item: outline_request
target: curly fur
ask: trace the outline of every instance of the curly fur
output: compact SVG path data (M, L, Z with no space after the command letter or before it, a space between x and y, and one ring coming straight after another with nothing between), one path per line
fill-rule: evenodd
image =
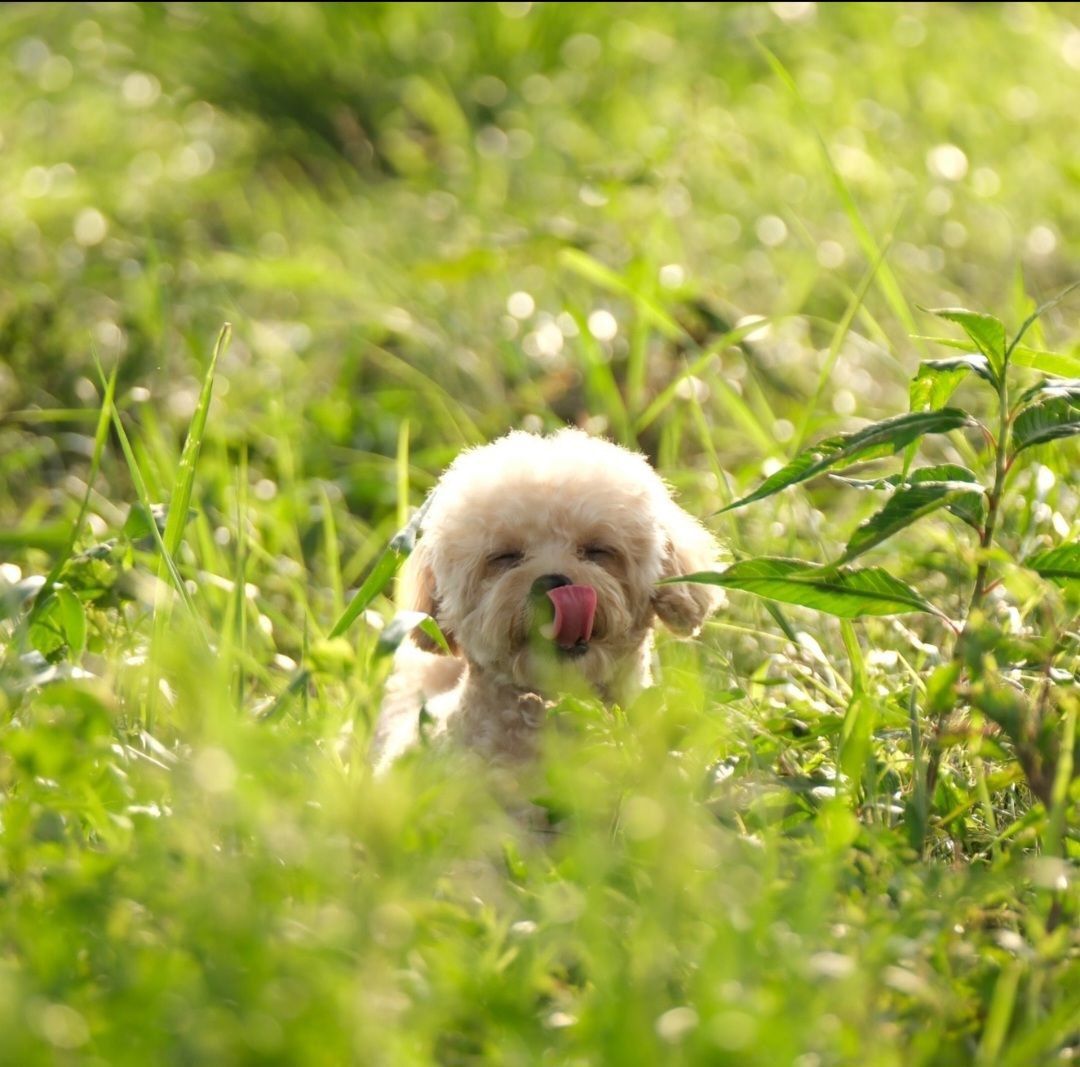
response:
M550 697L587 688L612 703L624 703L649 684L652 631L656 617L680 634L696 633L719 598L714 587L692 584L657 586L658 580L715 567L718 547L708 531L675 503L667 486L641 455L571 428L544 437L516 431L490 444L466 451L447 469L428 501L417 547L407 562L403 578L405 607L433 615L452 647L448 657L423 635L399 648L374 736L373 761L380 770L418 741L421 707L427 712L431 737L449 737L493 760L518 760L534 753ZM537 578L549 574L565 575L573 584L593 586L597 594L596 618L587 651L573 659L558 656L553 642L536 639L530 591ZM520 560L510 563L498 557L520 552Z

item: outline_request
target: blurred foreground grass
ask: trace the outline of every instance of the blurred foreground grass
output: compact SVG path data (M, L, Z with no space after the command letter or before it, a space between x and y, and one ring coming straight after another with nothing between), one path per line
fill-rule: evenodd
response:
M623 714L567 704L542 767L516 788L559 816L557 835L539 844L506 814L505 787L448 758L420 757L372 784L363 758L386 667L375 646L391 604L380 596L342 639L327 635L392 533L458 448L516 427L576 422L647 450L695 513L707 516L809 440L906 407L906 382L937 330L918 307L963 303L1011 320L1079 275L1080 22L1074 5L774 4L7 5L0 14L0 998L2 1063L424 1063L1041 1064L1075 1059L1080 1041L1074 784L1062 858L1041 853L1048 815L1029 795L1005 739L980 727L949 742L921 858L904 819L915 766L907 693L942 657L947 635L929 616L861 623L854 652L835 622L793 609L786 634L760 604L736 596L698 643L662 642L663 687ZM866 501L819 483L713 525L735 552L830 559ZM1007 521L1018 544L1077 536L1076 446L1067 442L1017 475L1031 505ZM172 596L136 480L152 505L177 500L179 457L221 322L234 331L219 360L186 523L166 527L189 603ZM974 549L945 523L903 535L883 559L958 617ZM856 686L874 698L861 781L837 773L844 711ZM1076 352L1076 299L1047 317L1036 343ZM25 608L52 568L66 559L57 611L29 626ZM132 462L100 414L111 373ZM1036 587L1013 590L1017 628L1038 617ZM311 683L271 706L302 663Z

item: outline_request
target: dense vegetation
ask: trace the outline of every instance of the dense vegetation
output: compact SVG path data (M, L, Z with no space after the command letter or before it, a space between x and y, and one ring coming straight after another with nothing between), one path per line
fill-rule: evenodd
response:
M0 1063L139 1063L1015 1065L1068 1062L1080 1053L1077 786L1080 292L1030 316L1079 277L1080 20L1071 4L9 4L5 5L0 29ZM395 533L456 451L516 426L547 429L569 421L644 450L730 551L726 606L696 641L660 640L662 685L625 710L567 699L556 710L545 759L514 786L548 809L556 832L540 843L507 812L506 785L449 755L421 752L373 783L364 756L388 663Z

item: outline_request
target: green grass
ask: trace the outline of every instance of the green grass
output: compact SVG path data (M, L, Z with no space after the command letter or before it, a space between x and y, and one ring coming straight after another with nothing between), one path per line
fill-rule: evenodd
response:
M990 311L1010 329L1080 275L1076 106L1080 25L1072 5L723 4L19 5L0 10L0 1063L140 1063L1014 1065L1065 1063L1079 1055L1077 695L1076 543L1080 537L1076 438L1034 439L1072 424L1068 398L1012 423L1025 446L1006 471L978 430L927 437L919 462L969 467L1002 504L986 546L948 507L966 499L954 487L851 540L881 496L823 476L725 512L812 444L904 412L920 361L957 355L933 338L962 332L921 309L959 306ZM540 765L513 783L482 775L453 754L421 752L373 783L365 752L388 668L381 631L393 616L390 539L459 449L517 427L548 428L572 421L644 450L744 568L761 556L880 569L943 613L846 620L728 588L728 603L696 641L660 640L661 685L628 709L564 700ZM1076 293L1038 319L1011 357L1018 390L1049 374L1080 379ZM993 389L924 371L919 396L958 385L950 402L1000 433ZM558 832L539 842L510 813L523 798L547 807ZM907 452L853 475L880 479L915 462Z

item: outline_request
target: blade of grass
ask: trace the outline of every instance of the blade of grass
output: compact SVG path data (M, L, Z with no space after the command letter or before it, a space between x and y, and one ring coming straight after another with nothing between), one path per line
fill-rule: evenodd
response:
M332 628L328 636L332 639L343 635L356 619L386 587L395 575L403 558L401 554L388 547L379 556L363 583ZM312 673L305 666L293 673L285 688L259 715L260 721L273 721L283 713L285 706L295 693L303 689L306 703L306 684ZM304 642L306 659L307 630L305 620Z
M228 345L231 334L231 324L225 323L220 329L202 384L199 397L190 422L171 496L162 540L169 555L175 557L187 522L188 511L192 495L197 464L206 426L217 362L221 354Z
M342 635L352 624L355 620L387 586L396 573L403 557L394 550L387 548L379 556L365 580L328 634L331 639Z
M912 786L911 809L913 816L909 823L909 834L911 843L914 849L921 854L925 843L929 814L928 780L929 768L927 757L924 751L921 722L919 716L917 697L918 689L913 685L910 692L908 705L910 734L912 757Z
M721 378L716 378L710 384L717 403L735 423L743 428L765 456L775 456L780 453L775 439L769 428L764 425L744 398L727 382Z
M829 381L844 342L848 335L857 312L862 305L883 261L889 246L889 240L885 241L877 257L865 272L848 302L844 312L833 333L827 357L821 369L813 394L803 406L803 414L795 437L794 452L798 453L805 445L814 415L819 409L820 400Z
M247 624L247 600L246 596L248 551L248 502L247 498L248 476L248 456L246 442L240 450L239 464L236 473L236 556L234 598L234 614L236 630L236 640L240 653L236 670L236 708L242 709L247 680L245 664L248 657Z
M365 348L365 357L410 385L420 393L432 409L439 410L445 415L447 423L462 444L468 445L477 443L485 439L477 425L451 395L431 378L396 354L377 345L371 345Z
M344 608L344 591L341 568L339 539L330 497L324 485L320 485L320 495L322 510L322 525L326 559L327 578L329 582L333 601L333 610L335 615L340 615Z
M64 549L57 557L35 601L32 609L25 621L27 626L34 622L44 599L42 593L50 590L58 579L63 568L73 553L85 521L93 491L93 485L99 471L107 440L110 421L110 413L114 403L119 366L119 360L114 365L105 385L103 400L96 427L90 467L86 479L86 490L77 515Z
M35 548L50 552L55 551L62 553L71 540L71 528L68 523L57 522L43 526L35 524L30 528L19 528L12 530L0 530L0 548L9 549Z
M1080 286L1080 281L1076 281L1068 286L1054 297L1037 306L1027 317L1006 348L1004 360L1006 369L1013 353L1029 329L1046 312L1053 309Z
M687 378L699 375L713 358L728 346L736 345L751 333L760 329L769 322L769 318L761 318L731 329L712 342L689 362L685 363L681 372L657 396L635 422L634 431L638 435L654 422L678 396L679 387ZM727 387L735 399L730 401L731 406L743 409L740 421L754 427L755 437L759 443L768 442L770 454L776 452L775 440L760 425L756 417L742 398ZM716 385L715 379L709 385Z
M873 776L866 771L872 738L877 721L877 706L875 701L867 697L867 673L865 660L854 627L849 620L840 620L841 636L849 661L851 694L844 716L839 744L838 761L846 780L846 785L852 808L857 808L860 780L869 796Z
M853 196L837 167L827 144L812 116L811 112L794 79L776 55L758 39L754 37L754 43L773 72L791 94L817 141L831 182L860 246L869 261L881 264L874 274L878 287L909 335L916 335L918 331L913 314L892 271L883 260L883 253L863 219Z
M609 292L624 296L632 302L642 319L657 329L668 339L693 344L693 338L669 313L654 300L646 296L615 271L580 249L567 247L559 252L558 259L561 264L588 281Z
M410 427L408 419L403 419L399 427L395 461L395 476L397 503L397 524L399 528L404 527L408 521L409 515L409 471Z
M995 984L980 1043L974 1061L977 1067L992 1067L1000 1062L1000 1055L1014 1010L1019 983L1023 968L1019 962L1011 961L1002 968Z
M1069 804L1069 793L1073 778L1077 720L1077 706L1074 701L1064 715L1060 736L1058 760L1051 792L1051 807L1046 835L1044 851L1047 856L1063 855L1062 850L1066 828L1066 820Z
M118 438L139 501L148 515L152 513L152 501L142 472L116 405L112 403L110 407L112 423ZM155 522L150 522L150 531L170 581L194 621L200 621L190 594L173 558L167 548ZM199 632L205 643L205 635L200 624ZM104 381L104 375L99 366L99 374Z
M8 423L20 422L32 425L39 423L74 423L89 422L95 419L95 413L92 409L74 408L32 408L12 410L4 413L4 420Z
M718 489L725 504L730 503L734 498L712 439L709 425L697 396L692 391L689 403L689 407L699 440L707 455L717 481ZM762 604L787 639L797 644L798 639L794 628L786 617L778 604L769 600L762 600ZM737 548L741 548L744 542L742 524L737 521L734 513L728 513L727 520L730 531L729 542Z
M589 330L584 312L568 298L566 305L578 328L578 343L585 367L584 385L592 411L603 411L608 416L615 439L627 446L633 446L636 442L635 430L631 428L630 418L621 392L613 372L610 360L606 358L599 343Z

